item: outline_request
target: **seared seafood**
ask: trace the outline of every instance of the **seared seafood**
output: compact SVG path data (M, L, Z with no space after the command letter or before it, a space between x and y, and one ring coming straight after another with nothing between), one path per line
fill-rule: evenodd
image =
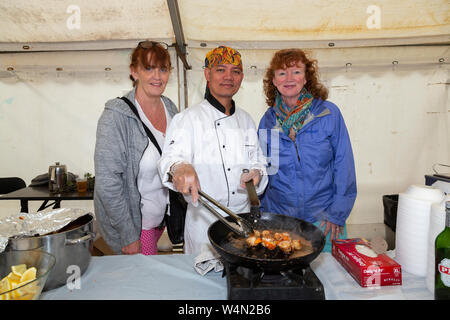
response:
M284 254L289 254L295 251L301 250L302 246L300 240L293 240L288 232L277 232L273 233L272 231L268 230L259 231L255 230L253 234L246 239L246 243L249 248L255 247L260 244L264 247L270 250L273 250L278 247Z
M262 240L262 245L267 248L267 249L272 250L276 248L277 244L274 239L266 237L263 237Z
M252 247L257 245L262 242L261 238L254 236L249 236L246 240L247 246Z
M300 240L292 240L292 246L294 250L300 250L302 248L302 244L301 244Z
M285 240L278 243L278 247L286 254L290 254L293 248L291 244L291 241L287 241Z

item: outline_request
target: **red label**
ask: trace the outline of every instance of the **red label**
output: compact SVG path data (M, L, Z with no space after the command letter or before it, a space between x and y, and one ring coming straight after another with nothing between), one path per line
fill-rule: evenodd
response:
M450 275L450 268L448 267L442 266L444 265L439 264L438 266L439 268L439 272L445 274Z

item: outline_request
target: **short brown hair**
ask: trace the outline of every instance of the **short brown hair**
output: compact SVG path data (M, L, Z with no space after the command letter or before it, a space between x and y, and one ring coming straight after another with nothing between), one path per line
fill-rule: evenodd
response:
M306 81L305 88L312 94L314 98L319 98L325 101L328 97L328 89L319 82L317 60L310 59L302 49L284 49L276 52L273 57L267 70L263 82L264 90L266 97L266 102L268 106L273 106L274 104L277 93L277 89L273 83L274 74L275 70L284 69L290 66L295 65L299 62L302 62L305 66L305 77Z
M142 47L140 42L132 52L131 57L130 67L138 68L139 64L140 65L145 68L164 67L170 71L172 68L170 55L168 51L161 44L157 42L150 42L154 45ZM130 78L133 83L134 88L136 86L136 82L130 73Z

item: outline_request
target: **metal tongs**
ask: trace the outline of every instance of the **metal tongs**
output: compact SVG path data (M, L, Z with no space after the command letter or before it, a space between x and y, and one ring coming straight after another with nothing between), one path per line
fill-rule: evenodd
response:
M254 233L254 228L258 221L261 216L259 207L260 205L259 199L257 195L255 187L252 180L246 182L246 188L249 196L251 209L250 211L250 215L252 222L246 220L239 216L228 208L219 203L219 202L204 192L198 189L199 196L198 201L203 205L223 223L234 232L240 236L247 238L250 234ZM229 221L206 202L203 198L207 200L226 213L233 218L239 228L234 224ZM169 181L172 181L172 176L169 172ZM244 174L250 171L247 169L243 169Z
M219 203L219 202L210 196L203 192L204 191L198 190L199 196L198 201L203 205L222 222L229 228L234 232L240 236L247 238L251 234L254 232L252 224L248 221L239 216L228 208ZM206 202L203 198L204 198L226 213L233 218L237 225L237 226L229 221Z
M200 196L198 200L212 213L221 221L234 232L243 237L247 238L250 234L254 233L254 229L258 223L260 216L261 218L260 207L260 202L252 179L246 183L246 187L250 202L250 215L251 221L244 219L233 212L228 208L224 206L210 196L206 194L200 190L198 192ZM219 213L213 208L203 199L200 197L203 197L212 203L233 218L236 222L240 229L236 228L236 226L227 220ZM247 173L250 171L247 169L243 169L243 173Z

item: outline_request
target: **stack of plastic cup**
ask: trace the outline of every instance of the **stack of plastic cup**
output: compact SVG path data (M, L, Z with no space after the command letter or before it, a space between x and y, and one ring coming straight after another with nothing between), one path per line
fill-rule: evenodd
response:
M396 238L395 247L396 255L395 260L402 266L402 270L416 275L425 277L427 273L428 249L431 207L433 203L440 203L443 199L445 195L440 189L428 186L412 185L403 193L399 194L396 229Z

